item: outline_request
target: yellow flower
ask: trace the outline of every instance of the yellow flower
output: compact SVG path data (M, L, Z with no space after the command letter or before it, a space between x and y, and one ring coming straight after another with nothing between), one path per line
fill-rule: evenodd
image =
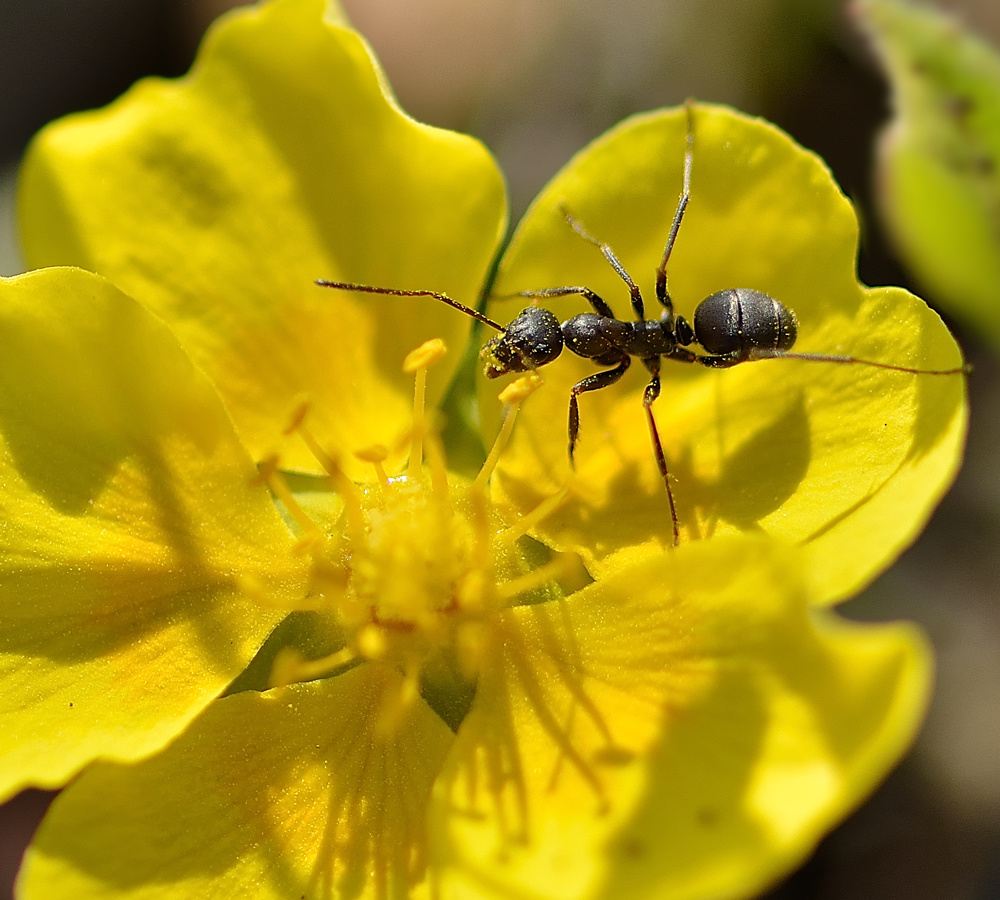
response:
M333 295L308 286L318 277L396 288L436 290L471 303L478 295L505 221L501 176L480 144L406 119L380 92L384 82L355 33L318 27L319 0L239 15L211 34L199 63L186 81L145 81L107 110L70 118L44 131L26 160L21 183L21 220L26 257L32 266L71 264L104 274L169 322L196 363L212 378L252 456L268 454L299 397L329 397L331 385L369 384L366 394L340 389L335 402L315 403L310 424L321 440L348 448L393 441L393 424L409 413L408 385L394 361L431 336L461 347L470 319L431 299ZM686 540L757 529L805 546L816 597L831 603L860 589L914 538L956 473L967 427L964 378L912 375L856 366L767 360L720 372L664 361L663 393L656 405ZM773 127L723 108L698 106L695 111L693 194L669 267L671 294L689 322L700 299L721 288L754 287L783 301L799 317L799 348L932 369L959 366L961 353L936 314L921 300L898 288L865 288L856 281L857 221L823 163ZM564 208L613 249L638 282L651 285L680 188L685 142L685 114L679 109L630 119L581 152L537 198L505 252L492 296L562 285L587 285L630 319L626 287L602 255L566 225ZM595 574L670 543L662 483L655 467L640 401L645 374L637 364L620 384L582 397L582 437L569 501L533 533L553 546L581 552ZM568 352L550 367L496 479L496 499L506 509L521 514L567 485L566 408L570 385L596 368ZM459 360L457 353L430 376L429 401L439 399ZM297 442L283 449L283 465L315 471L313 457ZM490 384L480 398L487 433L494 431L499 408ZM588 308L579 296L545 301L561 318ZM270 16L289 32L283 44L259 24ZM494 315L506 323L520 307L496 299ZM345 460L350 476L368 477L362 467Z
M667 360L663 365L663 388L656 410L685 541L756 530L799 544L806 552L809 579L818 602L842 600L865 585L914 539L958 470L967 426L964 377L920 376L865 366L769 359L716 371ZM856 280L857 219L823 163L768 123L702 104L694 108L692 196L668 266L670 292L677 310L691 322L696 304L716 291L741 286L763 291L789 307L798 319L797 351L843 355L926 370L962 366L961 354L939 318L924 302L901 288L865 288ZM626 286L599 251L566 227L566 208L612 249L644 291L648 317L659 315L652 284L681 181L686 127L683 109L632 117L580 152L548 185L525 215L502 261L493 296L557 285L586 285L609 301L620 318L631 317ZM608 572L660 548L668 536L661 482L650 447L641 399L649 374L635 364L622 383L581 397L581 432L572 497L534 533L551 546L581 551L594 574ZM544 371L550 389L533 397L496 478L496 498L503 507L523 511L566 482L565 433L552 423L564 418L569 386L595 370L592 364L568 354ZM561 319L581 310L579 297L545 301ZM490 308L494 317L521 308L506 299Z
M761 538L728 538L689 544L564 596L565 570L498 521L483 488L444 471L432 440L427 471L355 489L327 458L338 493L317 479L288 494L278 473L264 467L291 527L282 521L211 387L161 322L101 278L75 269L49 269L0 282L0 423L4 493L2 739L7 792L24 783L58 784L97 756L134 760L181 736L147 762L92 764L56 801L29 853L20 886L23 897L421 896L435 883L443 896L495 896L511 890L554 896L616 895L633 883L681 897L753 892L801 858L821 833L865 794L906 745L922 714L927 691L928 659L920 637L907 627L850 627L809 612L798 554ZM311 680L263 691L245 689L210 703L288 610L274 674ZM303 661L292 648L309 644L295 618L310 609L332 654Z
M574 362L567 357L503 394L483 390L482 415L506 423L480 474L465 479L452 461L479 439L438 441L432 419L461 359L429 338L462 348L471 320L436 300L337 293L315 286L317 277L478 297L505 224L502 180L487 152L471 139L421 126L396 110L364 45L316 0L280 0L231 16L213 30L191 76L176 83L144 82L107 110L71 118L44 131L25 162L20 201L26 254L32 265L78 265L114 280L63 267L0 281L0 481L4 506L0 769L5 791L77 778L55 802L28 855L19 890L25 898L750 896L788 870L880 779L913 737L928 695L929 656L909 626L850 626L815 608L871 577L916 530L958 465L965 411L962 379L877 375L857 367L771 361L713 374L675 365L665 382L663 420L685 425L666 445L676 472L685 543L669 552L669 515L645 437L637 380L591 395L575 478L566 472L564 415ZM917 365L953 365L958 352L935 316L902 291L866 292L853 282L854 220L815 160L770 129L720 109L696 108L696 194L669 275L678 304L714 290L709 271L781 294L800 316L803 347ZM563 202L637 272L654 269L678 187L684 140L679 112L630 123L574 162L528 215L503 263L496 293L584 282L611 299L621 287L598 253L552 213ZM634 154L650 163L639 177L626 165Z

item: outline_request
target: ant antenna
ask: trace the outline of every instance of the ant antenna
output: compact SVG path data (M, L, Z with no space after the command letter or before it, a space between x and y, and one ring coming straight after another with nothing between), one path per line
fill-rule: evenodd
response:
M506 328L483 314L451 298L443 293L426 290L414 290L394 289L355 283L344 282L322 279L317 279L314 283L320 286L359 292L407 297L432 297L466 314L501 333L505 332Z

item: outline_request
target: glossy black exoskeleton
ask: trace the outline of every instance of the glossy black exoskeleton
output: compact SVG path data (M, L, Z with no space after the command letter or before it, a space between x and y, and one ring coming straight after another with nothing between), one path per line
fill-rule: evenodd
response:
M692 326L674 310L667 283L667 265L690 198L694 134L692 105L688 103L686 145L681 192L656 274L655 295L662 311L657 319L646 319L642 294L609 245L594 238L570 212L562 210L567 222L580 237L597 246L628 287L635 320L619 320L607 302L586 286L559 286L521 292L512 296L539 299L580 294L594 311L577 314L561 323L549 309L531 305L505 326L439 292L424 290L400 290L318 279L317 284L338 289L402 296L432 296L500 332L483 346L481 353L486 375L491 378L537 369L557 359L564 348L605 368L578 381L571 389L569 402L568 455L572 466L580 427L578 395L616 384L637 357L651 376L642 397L657 466L665 487L671 513L674 545L679 544L679 525L666 460L651 407L661 391L660 372L662 359L714 368L728 368L747 361L778 358L864 365L914 374L950 375L968 372L968 367L940 370L919 369L837 355L791 352L797 337L797 323L793 312L768 294L749 288L731 288L713 293L697 304Z

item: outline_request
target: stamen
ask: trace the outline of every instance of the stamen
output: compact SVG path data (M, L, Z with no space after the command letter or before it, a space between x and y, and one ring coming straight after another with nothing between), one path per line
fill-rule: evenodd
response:
M555 511L564 501L569 493L569 485L562 488L556 493L544 499L530 512L521 516L515 523L500 533L499 539L506 544L511 544L524 535Z
M531 372L513 381L502 390L498 397L503 404L518 404L537 390L544 383L542 377L536 372Z
M504 583L498 587L498 595L505 602L523 594L559 580L570 572L573 565L573 558L567 554L559 554L547 563L525 574Z
M305 425L305 420L311 407L309 402L305 401L296 408L285 430L285 434L298 433L313 455L330 478L335 488L344 500L349 536L352 541L362 541L365 534L365 521L362 506L362 494L355 484L347 478L337 461L326 452ZM303 516L311 523L303 511Z
M382 464L388 456L388 449L383 445L377 444L354 452L355 457L364 462L372 464L375 469L377 478L383 489L387 489L390 484L389 479Z
M382 694L382 702L378 715L376 729L383 734L391 734L397 731L401 722L413 708L419 696L419 666L408 665L404 667L403 679L397 691L387 691Z
M410 352L404 359L403 370L405 374L412 374L421 369L425 370L445 356L447 352L447 348L443 340L438 337L425 342Z
M346 666L360 657L353 647L346 647L336 652L313 660L305 660L296 649L285 648L278 652L272 665L269 681L271 687L281 687L298 682L318 679Z
M486 499L481 491L470 490L468 495L471 507L472 530L474 538L470 560L472 569L477 572L485 572L491 555L489 519L487 512Z
M504 416L500 431L487 458L472 485L472 489L482 491L493 472L501 455L509 441L512 432L517 410L521 402L538 388L542 384L542 380L536 373L531 373L515 380L500 393L499 398L504 405Z
M433 493L443 500L447 499L449 492L449 487L447 479L447 468L445 452L438 434L434 431L428 431L424 436L424 444L427 454L431 478L431 484Z
M362 502L362 495L355 484L350 481L337 463L329 457L330 467L328 472L335 488L343 499L349 540L357 546L362 546L366 538L367 528Z
M333 477L333 470L339 468L336 463L322 447L318 441L306 426L304 420L304 416L294 423L294 431L298 433L305 443L312 454L327 474Z
M414 401L411 448L407 474L412 478L418 478L422 464L422 452L425 423L425 405L427 369L444 356L447 351L446 346L441 339L431 339L410 352L404 360L403 371L408 374L415 374Z
M295 499L284 478L278 469L278 455L271 455L258 463L258 472L271 491L280 501L302 531L300 546L305 549L321 536L321 532Z

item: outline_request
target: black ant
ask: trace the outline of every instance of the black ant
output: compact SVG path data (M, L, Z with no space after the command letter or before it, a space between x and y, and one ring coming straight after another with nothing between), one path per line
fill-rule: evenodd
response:
M501 333L486 343L481 352L487 378L537 369L557 359L564 348L599 365L612 367L583 378L572 387L569 402L568 453L571 466L580 429L578 395L607 387L619 381L631 365L632 357L638 357L651 375L642 397L657 466L665 486L672 519L674 545L679 545L679 525L666 460L651 407L661 391L660 370L662 359L723 369L749 361L778 358L863 365L911 374L946 375L968 373L968 366L942 370L919 369L839 355L790 352L798 335L795 314L775 298L752 288L731 288L713 293L697 305L692 326L674 310L667 284L667 266L690 196L694 133L692 105L688 104L682 189L656 274L655 293L662 310L658 319L646 319L642 293L609 246L592 236L567 209L561 210L570 227L585 240L597 246L628 287L636 321L619 320L607 302L586 286L566 286L524 291L511 295L538 299L578 294L585 298L595 311L578 314L561 323L551 311L537 306L527 307L506 327L442 293L426 290L403 290L319 279L317 285L345 290L400 296L428 296L442 301ZM708 355L699 355L686 348L698 346Z

